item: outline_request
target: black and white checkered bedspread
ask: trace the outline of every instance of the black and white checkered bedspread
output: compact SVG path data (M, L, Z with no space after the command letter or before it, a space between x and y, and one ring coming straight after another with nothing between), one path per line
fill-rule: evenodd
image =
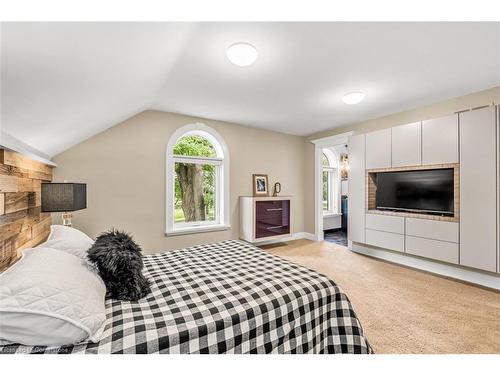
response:
M10 345L0 347L0 352L7 353L371 353L372 349L364 335L360 324L346 296L335 283L326 277L308 269L272 255L243 241L224 241L144 257L145 269L144 274L152 283L152 293L137 302L106 301L107 319L101 342L51 348Z

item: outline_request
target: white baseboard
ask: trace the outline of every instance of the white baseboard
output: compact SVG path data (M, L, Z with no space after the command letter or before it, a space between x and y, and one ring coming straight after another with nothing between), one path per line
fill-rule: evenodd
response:
M357 243L349 242L349 249L355 252L413 268L444 276L495 289L500 290L500 275L496 275L489 273L485 273L457 266L450 265L404 254L382 249L375 248Z
M312 233L304 232L300 232L292 235L292 237L296 236L297 237L293 239L305 239L313 241L315 240L315 235Z
M264 240L254 244L258 246L261 245L265 245L283 242L302 239L306 239L308 240L315 241L315 235L311 233L305 232L298 232L290 235L290 236L274 239Z

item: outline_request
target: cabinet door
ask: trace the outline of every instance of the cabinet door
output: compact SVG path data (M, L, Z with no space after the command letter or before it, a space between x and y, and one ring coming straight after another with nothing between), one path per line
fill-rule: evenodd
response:
M496 243L496 183L497 177L496 158L496 116L494 106L483 109L461 113L459 117L460 147L460 265L496 272L496 258L497 254Z
M351 241L365 243L365 155L365 135L350 136L348 147L349 157L349 205L348 228L348 239Z
M421 123L418 122L408 124L399 126L392 128L392 167L411 166L421 165L422 160L421 127Z
M459 147L458 143L458 114L429 120L422 121L422 164L427 165L436 164L459 163L458 151Z
M385 168L391 167L391 128L378 131L372 132L366 134L366 169Z

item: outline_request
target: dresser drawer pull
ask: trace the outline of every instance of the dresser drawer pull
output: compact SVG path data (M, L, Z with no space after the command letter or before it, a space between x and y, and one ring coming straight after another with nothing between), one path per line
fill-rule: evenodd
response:
M281 211L284 209L282 208L271 208L269 209L268 207L267 211Z
M265 229L269 230L282 228L284 226L270 226L272 227L268 227Z

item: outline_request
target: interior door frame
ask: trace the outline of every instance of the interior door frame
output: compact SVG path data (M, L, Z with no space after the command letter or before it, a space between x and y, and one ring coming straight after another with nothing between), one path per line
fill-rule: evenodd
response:
M351 131L331 136L315 139L310 141L315 145L314 172L314 185L315 227L315 241L324 241L323 224L322 188L322 183L320 183L322 176L322 148L333 147L339 145L347 144L350 136L351 136L355 133Z

